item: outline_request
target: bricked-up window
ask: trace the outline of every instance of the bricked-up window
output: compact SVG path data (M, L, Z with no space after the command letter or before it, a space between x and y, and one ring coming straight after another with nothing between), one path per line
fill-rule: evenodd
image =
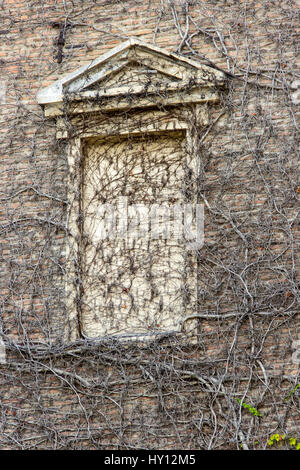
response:
M198 144L199 136L207 122L207 105L218 100L216 85L222 82L223 74L207 67L139 42L130 40L112 51L57 82L40 93L39 100L45 107L45 115L57 117L57 138L67 138L69 147L68 218L69 235L67 246L66 304L67 308L66 337L72 340L79 336L96 338L110 336L142 338L175 333L195 329L193 315L197 313L197 251L203 242L203 212L197 198L197 178L199 162Z
M189 190L187 179L195 176L188 173L192 169L187 163L183 134L145 134L140 137L97 140L86 143L85 151L82 199L83 220L83 237L85 241L82 307L81 313L83 333L88 336L103 336L109 334L144 334L151 331L171 333L178 329L180 320L196 309L196 275L197 269L195 253L187 250L183 227L185 206L188 202L185 192ZM143 208L142 217L138 214Z

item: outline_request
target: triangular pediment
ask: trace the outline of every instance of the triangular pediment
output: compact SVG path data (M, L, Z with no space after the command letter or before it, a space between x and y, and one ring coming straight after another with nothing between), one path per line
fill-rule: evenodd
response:
M187 58L178 56L155 46L149 45L135 39L131 39L112 50L55 82L50 86L41 90L37 96L38 103L45 105L51 105L59 103L69 96L74 99L82 99L103 96L108 97L129 94L158 93L162 90L176 90L185 89L189 83L192 86L213 87L218 83L224 82L224 73Z
M148 87L172 86L172 84L180 82L178 77L169 75L152 67L147 66L142 63L131 60L124 64L122 68L115 72L108 75L101 80L98 80L89 86L84 88L84 91L89 91L93 90L99 92L106 91L106 93L114 93L116 89L122 88L124 92L130 93L130 91L140 88L150 89Z

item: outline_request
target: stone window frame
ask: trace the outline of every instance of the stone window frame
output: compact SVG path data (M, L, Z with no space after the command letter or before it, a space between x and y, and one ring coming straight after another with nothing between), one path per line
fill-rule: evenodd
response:
M63 78L38 93L38 101L44 108L45 117L56 119L57 139L68 139L68 201L67 228L69 235L66 248L66 307L67 315L65 320L64 335L66 342L72 342L81 337L80 316L81 281L80 276L81 241L80 204L80 196L82 180L83 143L90 138L104 138L116 135L120 136L169 133L176 131L184 133L189 162L197 176L199 171L199 164L197 148L199 131L208 125L208 104L219 102L218 87L224 84L224 73L137 40L131 39ZM177 82L165 87L163 95L154 89L145 97L139 89L130 89L130 102L124 98L128 92L128 88L116 87L103 93L88 89L91 84L101 82L102 77L119 69L118 61L128 60L131 53L137 54L148 66L177 78ZM75 258L69 255L76 253ZM192 319L192 330L195 323ZM126 110L126 119L123 118Z

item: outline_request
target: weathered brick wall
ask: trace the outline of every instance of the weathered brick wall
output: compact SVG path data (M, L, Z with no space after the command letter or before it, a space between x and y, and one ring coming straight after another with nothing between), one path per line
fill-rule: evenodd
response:
M214 448L265 447L268 436L277 431L299 436L299 414L296 393L288 400L283 399L299 380L299 367L292 360L292 341L299 339L299 162L299 101L297 89L299 78L299 4L295 1L177 1L173 0L125 1L19 1L3 0L0 7L0 156L1 160L0 217L0 311L3 337L6 343L7 363L0 366L1 384L0 448L192 448ZM226 87L221 91L221 102L209 108L209 126L199 131L199 156L201 163L199 182L200 199L205 203L205 244L199 254L199 343L191 348L176 339L126 347L115 342L103 345L81 339L76 345L63 345L62 326L65 314L65 273L67 142L55 140L55 121L45 119L36 99L36 91L131 37L136 37L223 70L227 77ZM258 418L239 408L234 395L259 408L262 417Z

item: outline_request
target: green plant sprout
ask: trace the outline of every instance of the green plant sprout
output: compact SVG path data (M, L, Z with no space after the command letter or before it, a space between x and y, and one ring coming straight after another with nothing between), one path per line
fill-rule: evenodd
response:
M245 409L246 407L250 412L251 413L255 415L256 416L262 416L261 413L259 413L257 409L245 403L242 403L242 405ZM237 398L233 398L236 399L240 404L241 402L241 400Z
M276 443L280 443L284 441L288 441L291 447L295 447L297 449L295 450L300 450L300 440L297 444L297 439L293 437L286 437L286 435L285 434L281 435L277 434L274 434L269 438L268 443L269 446L273 446L275 442Z
M293 393L294 393L295 390L299 387L300 387L300 384L298 384L289 394L285 399L287 400L291 395Z

